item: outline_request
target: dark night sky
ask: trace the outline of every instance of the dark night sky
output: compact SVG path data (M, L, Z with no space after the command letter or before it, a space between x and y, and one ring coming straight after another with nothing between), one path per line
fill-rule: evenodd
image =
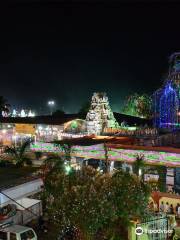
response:
M53 2L37 1L27 1L21 2L14 0L0 6L0 18L1 22L0 37L0 95L4 95L13 106L27 107L39 110L39 106L44 108L49 97L55 99L59 108L64 107L67 112L76 112L81 104L88 100L94 91L107 91L113 110L119 111L125 97L134 91L142 93L151 93L161 85L163 76L167 72L168 62L168 56L175 51L180 51L180 4L176 3L144 2L139 3L135 1L117 2L93 2L84 1L84 3L74 1L70 2L60 1Z

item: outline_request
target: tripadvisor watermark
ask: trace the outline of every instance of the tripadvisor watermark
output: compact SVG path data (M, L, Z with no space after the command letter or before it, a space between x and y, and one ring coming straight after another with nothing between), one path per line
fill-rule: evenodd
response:
M163 229L144 229L141 227L137 227L135 230L136 235L141 236L139 235L146 234L172 234L173 232L173 230Z

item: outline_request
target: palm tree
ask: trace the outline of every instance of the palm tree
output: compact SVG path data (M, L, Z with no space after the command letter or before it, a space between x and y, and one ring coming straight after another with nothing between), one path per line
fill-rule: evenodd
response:
M10 147L6 147L5 152L6 153L12 156L16 166L20 167L21 166L28 165L32 165L32 160L28 157L25 155L26 151L29 146L31 142L32 141L28 140L26 141L21 145L23 146L18 147L14 146Z
M136 174L139 178L142 174L142 179L144 179L144 167L145 169L144 155L142 154L137 154L136 156L136 160L133 164L133 170L134 174Z
M0 96L0 116L2 116L2 112L9 113L10 104L8 104L6 99L2 96Z

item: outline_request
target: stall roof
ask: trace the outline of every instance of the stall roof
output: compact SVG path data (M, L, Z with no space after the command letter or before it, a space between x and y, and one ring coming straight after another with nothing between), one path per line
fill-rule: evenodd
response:
M27 117L1 117L0 120L1 123L11 123L18 124L16 123L27 124L46 124L59 125L64 123L68 121L70 121L81 117L83 117L78 114L65 114L61 116L45 116Z
M41 203L41 200L34 199L30 198L21 198L23 199L16 200L17 205L16 203L16 205L18 210L25 210L37 204ZM21 207L22 206L24 207Z

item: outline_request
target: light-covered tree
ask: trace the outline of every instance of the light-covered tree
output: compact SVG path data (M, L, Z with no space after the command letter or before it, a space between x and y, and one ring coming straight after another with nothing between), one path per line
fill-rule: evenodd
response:
M70 239L84 239L82 240L109 239L127 239L127 229L132 219L139 219L143 216L147 206L150 191L147 185L136 176L122 171L117 171L114 175L106 174L102 174L90 167L85 167L81 170L77 171L71 171L68 176L64 171L55 172L48 176L45 186L44 196L46 196L47 205L47 209L50 218L55 224L57 230L57 234L67 232L67 229L74 229L78 237Z
M134 157L136 157L136 159L133 164L133 166L132 164L134 174L138 176L138 177L142 176L142 179L144 179L145 163L144 159L144 155L142 154L138 154Z
M129 96L128 97L125 103L125 105L123 109L123 112L126 114L134 116L146 118L150 118L152 115L152 99L149 95L145 94L140 95L140 94L135 93Z

